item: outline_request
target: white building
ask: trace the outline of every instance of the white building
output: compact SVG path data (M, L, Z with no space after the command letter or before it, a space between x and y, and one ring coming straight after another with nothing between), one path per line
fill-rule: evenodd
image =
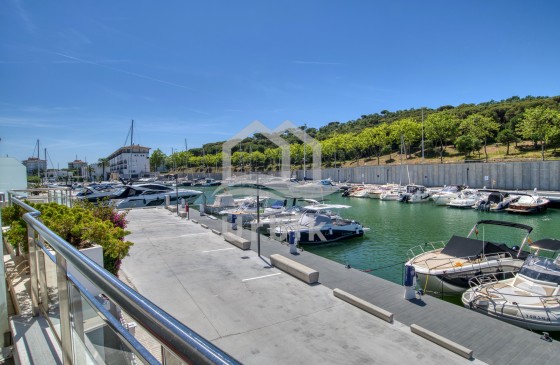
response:
M109 164L109 172L113 175L117 174L121 178L132 179L150 176L149 152L150 148L137 145L133 145L120 148L108 156Z
M27 189L27 180L26 169L24 165L15 159L7 157L5 158L0 157L0 193L5 193L6 195L8 191L11 190Z
M36 157L30 157L26 160L22 161L23 165L25 165L27 170L27 174L29 175L33 175L38 174L39 171L43 174L44 174L47 168L47 162L46 160L42 160Z
M110 174L109 164L106 164L104 169L102 163L91 163L93 164L89 164L89 168L88 175L90 179L90 180L97 181L103 181L108 180L109 172Z

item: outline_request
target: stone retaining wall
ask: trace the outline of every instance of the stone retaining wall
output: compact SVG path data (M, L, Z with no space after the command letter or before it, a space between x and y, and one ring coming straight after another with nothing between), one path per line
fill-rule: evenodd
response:
M404 184L413 183L424 185L429 187L453 184L464 184L474 188L490 188L512 190L531 190L535 188L539 190L560 191L560 161L533 161L531 162L493 162L487 163L481 162L450 164L435 164L370 166L347 168L337 168L323 169L322 178L330 178L334 181L373 184L398 183ZM303 179L303 171L299 170L296 175L298 179Z

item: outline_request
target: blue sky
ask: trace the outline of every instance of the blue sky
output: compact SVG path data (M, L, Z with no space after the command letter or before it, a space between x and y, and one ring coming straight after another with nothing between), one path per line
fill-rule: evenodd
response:
M32 155L37 138L46 149L54 166L66 167L76 156L91 163L123 146L131 123L135 119L134 142L170 153L172 148L183 149L186 137L190 148L230 138L253 120L259 120L272 129L285 120L316 127L335 121L344 122L386 109L391 110L499 100L516 95L559 95L560 26L557 20L560 9L558 1L288 1L58 1L54 2L6 0L0 8L0 155L24 159Z

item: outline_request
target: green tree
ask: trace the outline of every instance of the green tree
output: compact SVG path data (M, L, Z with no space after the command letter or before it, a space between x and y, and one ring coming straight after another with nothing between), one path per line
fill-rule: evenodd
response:
M390 128L385 122L375 127L365 128L358 136L358 142L361 148L372 151L375 155L377 159L377 164L380 165L380 157L386 148L392 141L390 130Z
M109 160L106 158L99 158L98 161L102 168L102 176L101 180L106 180L105 170L109 165Z
M278 148L267 148L264 153L267 163L268 161L267 166L269 166L273 169L277 164L279 167L282 156L282 151L280 147L276 147Z
M234 165L238 166L239 168L243 168L243 166L248 164L248 154L247 152L243 152L237 151L239 152L234 152L231 157L231 163Z
M532 140L541 144L541 157L544 162L545 145L549 143L550 140L556 138L560 133L560 113L556 110L555 110L542 106L528 109L523 113L523 118L518 124L517 129L521 136Z
M259 151L255 151L250 154L250 159L252 166L251 165L252 170L261 170L264 166L266 159L266 158L265 154Z
M468 135L463 135L457 138L455 142L456 147L459 152L464 154L467 158L473 152L479 150L481 147L481 141L473 135L467 134Z
M507 128L505 129L504 129L498 133L497 140L499 143L506 144L507 148L506 149L506 155L509 155L510 145L512 143L517 141L517 138L515 134L511 129Z
M295 143L297 144L291 144L290 147L290 153L291 163L295 165L300 164L300 166L303 166L303 146L300 144Z
M342 162L344 154L345 150L344 151L344 146L346 142L345 139L345 135L340 134L336 133L333 137L329 139L330 141L331 146L330 146L332 150L335 163L335 169L337 164L337 160Z
M416 121L412 118L405 118L397 121L390 125L391 127L391 137L396 141L403 141L407 156L408 159L411 154L411 148L413 144L421 139L421 131L422 127L420 123Z
M150 167L151 171L157 171L160 167L164 165L167 156L158 148L152 152L152 154L150 158Z
M456 116L446 111L430 114L426 119L424 125L425 137L439 145L440 163L443 163L443 154L449 140L456 139L458 130L459 120Z
M495 120L491 118L478 113L470 115L460 123L460 128L464 135L465 134L473 136L482 141L484 147L485 159L488 160L487 148L487 143L488 139L494 136L499 129L499 124Z

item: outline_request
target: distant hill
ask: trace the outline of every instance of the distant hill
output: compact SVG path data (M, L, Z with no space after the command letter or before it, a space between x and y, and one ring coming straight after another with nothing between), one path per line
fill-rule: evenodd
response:
M461 104L457 106L447 105L440 106L436 109L424 108L424 118L433 113L448 110L462 119L472 114L479 113L493 118L503 127L509 124L512 128L526 109L538 106L546 106L560 111L560 96L547 97L543 96L527 96L523 98L514 96L507 99L499 101L492 100L477 104ZM358 119L345 122L333 121L320 128L305 128L307 134L320 141L330 138L336 133L340 134L361 132L365 128L372 127L384 122L389 123L406 118L414 118L420 122L422 115L422 109L405 109L392 112L387 110L383 110L377 113L363 115ZM234 151L258 151L263 152L267 148L275 148L273 144L261 135L256 134L253 138L244 139ZM205 144L201 149L192 149L193 154L201 156L203 148L208 153L215 153L221 150L224 141ZM285 137L290 143L302 144L300 140L289 135Z

